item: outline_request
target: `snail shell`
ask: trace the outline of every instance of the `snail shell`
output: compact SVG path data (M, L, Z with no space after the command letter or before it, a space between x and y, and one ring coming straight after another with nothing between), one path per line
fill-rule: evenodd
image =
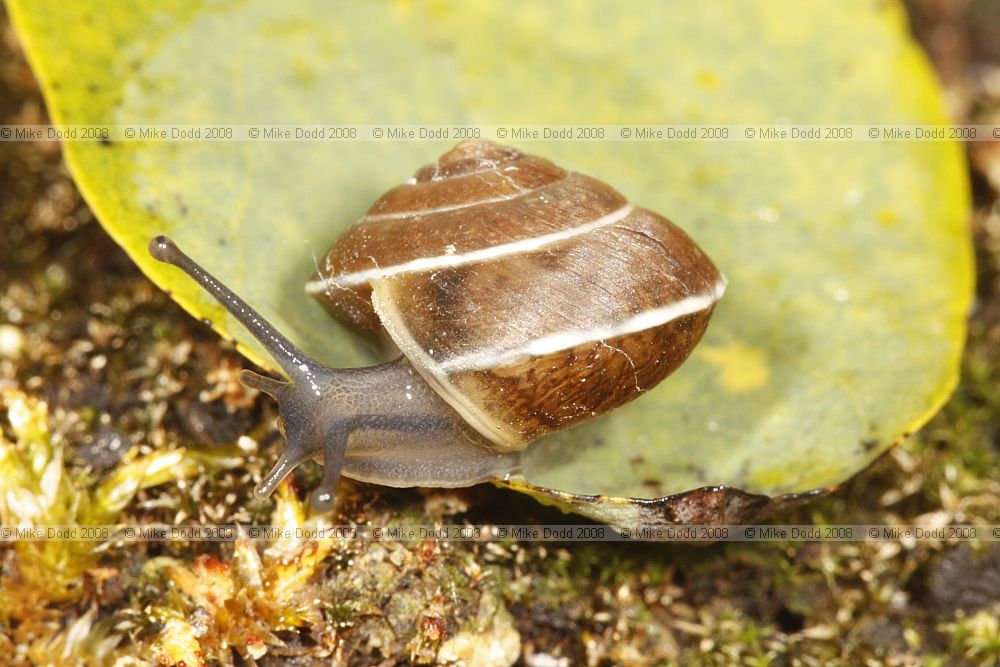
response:
M322 273L306 286L339 321L376 343L387 335L419 373L460 416L500 450L517 450L540 437L608 412L655 386L685 360L702 336L727 282L706 255L680 228L653 212L631 204L610 186L586 175L562 169L547 160L484 141L465 141L377 200L364 217L344 233L325 257Z

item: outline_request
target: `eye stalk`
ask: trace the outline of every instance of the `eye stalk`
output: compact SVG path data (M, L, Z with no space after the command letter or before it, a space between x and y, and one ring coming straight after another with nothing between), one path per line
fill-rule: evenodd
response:
M254 335L293 382L301 382L308 383L311 377L317 374L323 367L310 358L261 316L257 311L188 256L168 237L160 235L152 239L149 245L150 255L159 261L173 265L186 273L208 292Z

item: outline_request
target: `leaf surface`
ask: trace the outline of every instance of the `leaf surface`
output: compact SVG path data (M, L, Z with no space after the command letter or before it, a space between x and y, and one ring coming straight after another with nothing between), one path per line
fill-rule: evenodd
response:
M939 408L955 385L972 285L968 190L962 150L953 142L827 141L765 142L717 141L512 142L515 146L599 178L684 227L728 276L731 284L700 347L674 376L635 402L598 420L533 444L526 455L524 490L610 522L631 517L640 503L594 498L574 503L563 494L663 499L655 510L668 517L672 494L717 484L772 498L837 485L923 423ZM930 69L910 37L900 5L869 0L605 4L508 2L350 3L187 1L141 3L10 0L10 8L56 123L325 124L701 123L947 123ZM103 225L154 281L197 317L206 318L255 362L269 364L256 342L190 281L146 255L149 237L166 232L305 349L330 366L365 365L375 360L365 345L340 328L302 291L318 256L384 192L451 147L448 140L361 142L69 142L64 150L79 186Z

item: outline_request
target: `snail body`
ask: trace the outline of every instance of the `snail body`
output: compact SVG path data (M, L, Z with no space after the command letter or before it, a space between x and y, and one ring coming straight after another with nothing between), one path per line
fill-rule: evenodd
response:
M312 498L317 510L330 506L340 474L393 486L464 486L517 472L522 449L538 438L607 413L658 384L685 360L702 336L727 282L708 258L682 230L655 213L635 206L606 184L539 158L485 141L463 142L374 203L366 215L336 241L307 288L339 321L386 351L403 353L396 361L364 369L330 369L309 359L246 304L161 236L150 243L150 253L187 271L255 335L290 377L287 383L244 371L241 380L277 398L287 444L277 464L255 490L265 496L300 462L317 455L324 457L324 475Z

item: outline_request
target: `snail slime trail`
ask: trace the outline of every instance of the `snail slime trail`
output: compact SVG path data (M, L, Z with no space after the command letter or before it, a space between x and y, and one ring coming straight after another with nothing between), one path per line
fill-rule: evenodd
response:
M266 497L289 472L308 458L323 457L324 475L311 500L319 510L331 508L339 475L392 486L464 486L519 473L520 452L536 439L608 413L654 387L684 361L701 338L727 281L699 247L674 223L627 200L607 184L539 158L485 141L465 141L377 200L367 213L335 242L306 288L338 321L385 351L401 351L403 356L390 363L360 369L333 369L314 362L236 295L161 236L150 243L150 254L183 270L211 294L260 341L289 378L286 382L243 371L240 381L277 399L286 445L278 461L255 490Z

